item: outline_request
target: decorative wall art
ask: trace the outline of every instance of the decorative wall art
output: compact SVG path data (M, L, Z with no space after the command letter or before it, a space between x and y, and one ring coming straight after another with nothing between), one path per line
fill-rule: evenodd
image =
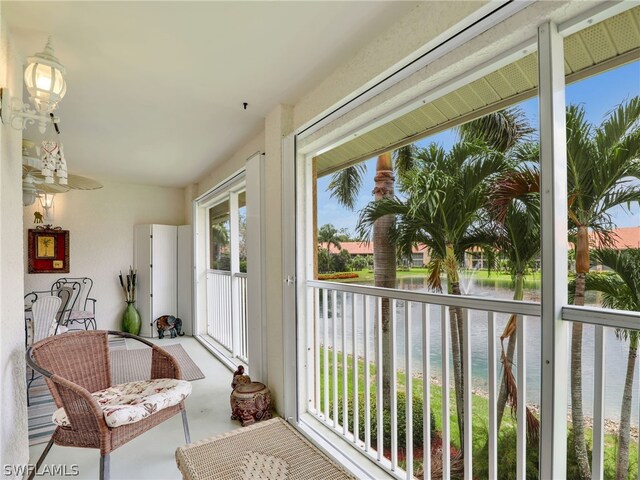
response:
M69 230L63 230L59 227L51 228L47 226L28 230L28 273L69 273Z

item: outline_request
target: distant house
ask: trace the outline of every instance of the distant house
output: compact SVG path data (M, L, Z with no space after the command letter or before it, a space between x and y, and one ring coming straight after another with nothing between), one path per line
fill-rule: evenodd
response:
M373 256L374 250L374 246L373 242L340 242L341 248L342 250L346 250L352 257L360 255L363 256ZM430 259L426 245L420 245L412 249L412 253L411 266L416 267L421 267L427 264ZM332 254L336 254L340 251L332 243L328 251ZM327 249L327 243L323 243L319 245L322 248Z
M626 227L618 228L613 230L613 244L608 247L618 250L621 250L629 248L640 248L640 226L635 227ZM592 233L590 240L592 246L595 247L601 246L597 238Z
M636 227L625 227L614 229L613 241L612 248L619 250L630 248L640 248L640 226ZM342 249L347 251L352 257L357 255L368 256L372 256L374 248L373 242L364 243L360 242L340 242ZM485 260L483 250L479 247L475 247L466 251L465 262L466 269L480 269L485 268ZM421 267L428 264L430 259L428 249L425 244L413 248L411 265L414 267ZM597 239L592 233L590 241L593 247L600 246ZM340 251L332 244L329 249L330 253L336 254ZM327 243L322 243L321 248L327 248ZM574 247L570 243L570 248Z

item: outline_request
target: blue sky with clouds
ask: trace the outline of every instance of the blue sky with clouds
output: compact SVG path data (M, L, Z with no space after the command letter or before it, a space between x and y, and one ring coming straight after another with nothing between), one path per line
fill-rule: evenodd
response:
M613 108L634 96L640 95L640 62L635 62L567 86L566 93L566 103L585 105L587 121L598 126ZM367 170L354 212L347 210L331 197L327 189L331 176L318 179L318 226L330 223L339 229L345 228L354 233L358 216L357 212L373 198L373 174L375 170L375 158L366 162ZM611 213L617 226L640 226L640 208L636 203L630 213L620 208ZM449 130L419 141L418 145L426 145L432 142L438 143L448 150L456 140L455 131ZM532 126L537 127L539 118L537 97L518 104L529 118Z

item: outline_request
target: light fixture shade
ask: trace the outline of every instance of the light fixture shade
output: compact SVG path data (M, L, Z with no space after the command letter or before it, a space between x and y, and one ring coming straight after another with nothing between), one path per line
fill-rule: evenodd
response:
M44 209L48 209L52 208L55 196L55 193L50 193L44 192L39 195L39 198L41 205Z
M41 113L47 114L55 110L59 101L66 95L65 69L55 56L50 36L43 52L38 53L28 58L28 64L25 70L24 77L25 83L31 99L36 109Z

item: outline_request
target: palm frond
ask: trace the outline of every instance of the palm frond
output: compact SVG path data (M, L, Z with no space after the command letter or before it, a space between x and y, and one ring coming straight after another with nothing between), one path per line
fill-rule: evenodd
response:
M640 97L636 96L625 103L618 105L615 109L611 111L595 133L595 140L599 152L603 153L611 151L631 130L635 129L637 130L640 119Z
M497 221L504 222L509 207L514 201L527 202L534 198L539 205L540 179L540 174L536 166L522 166L519 170L508 172L498 178L493 185L489 197L489 210Z
M458 129L460 137L463 141L474 142L479 140L496 150L501 152L505 152L521 141L529 137L535 131L530 127L528 119L523 110L517 108L510 108L491 113L480 118L462 125Z
M366 163L360 163L348 167L334 174L331 178L328 189L331 193L331 197L336 198L340 204L352 210L354 209L358 194L362 185L363 178L366 171Z
M443 271L443 260L436 258L432 258L427 266L429 274L427 281L428 286L435 291L442 292L442 287L441 278Z
M363 239L367 239L371 238L371 232L375 221L384 216L389 215L399 215L407 212L407 207L399 198L383 198L382 199L369 202L360 212L358 222L356 228L359 238Z
M394 167L399 176L403 175L410 170L415 166L416 162L417 147L413 144L409 144L396 150L393 154L394 162Z

